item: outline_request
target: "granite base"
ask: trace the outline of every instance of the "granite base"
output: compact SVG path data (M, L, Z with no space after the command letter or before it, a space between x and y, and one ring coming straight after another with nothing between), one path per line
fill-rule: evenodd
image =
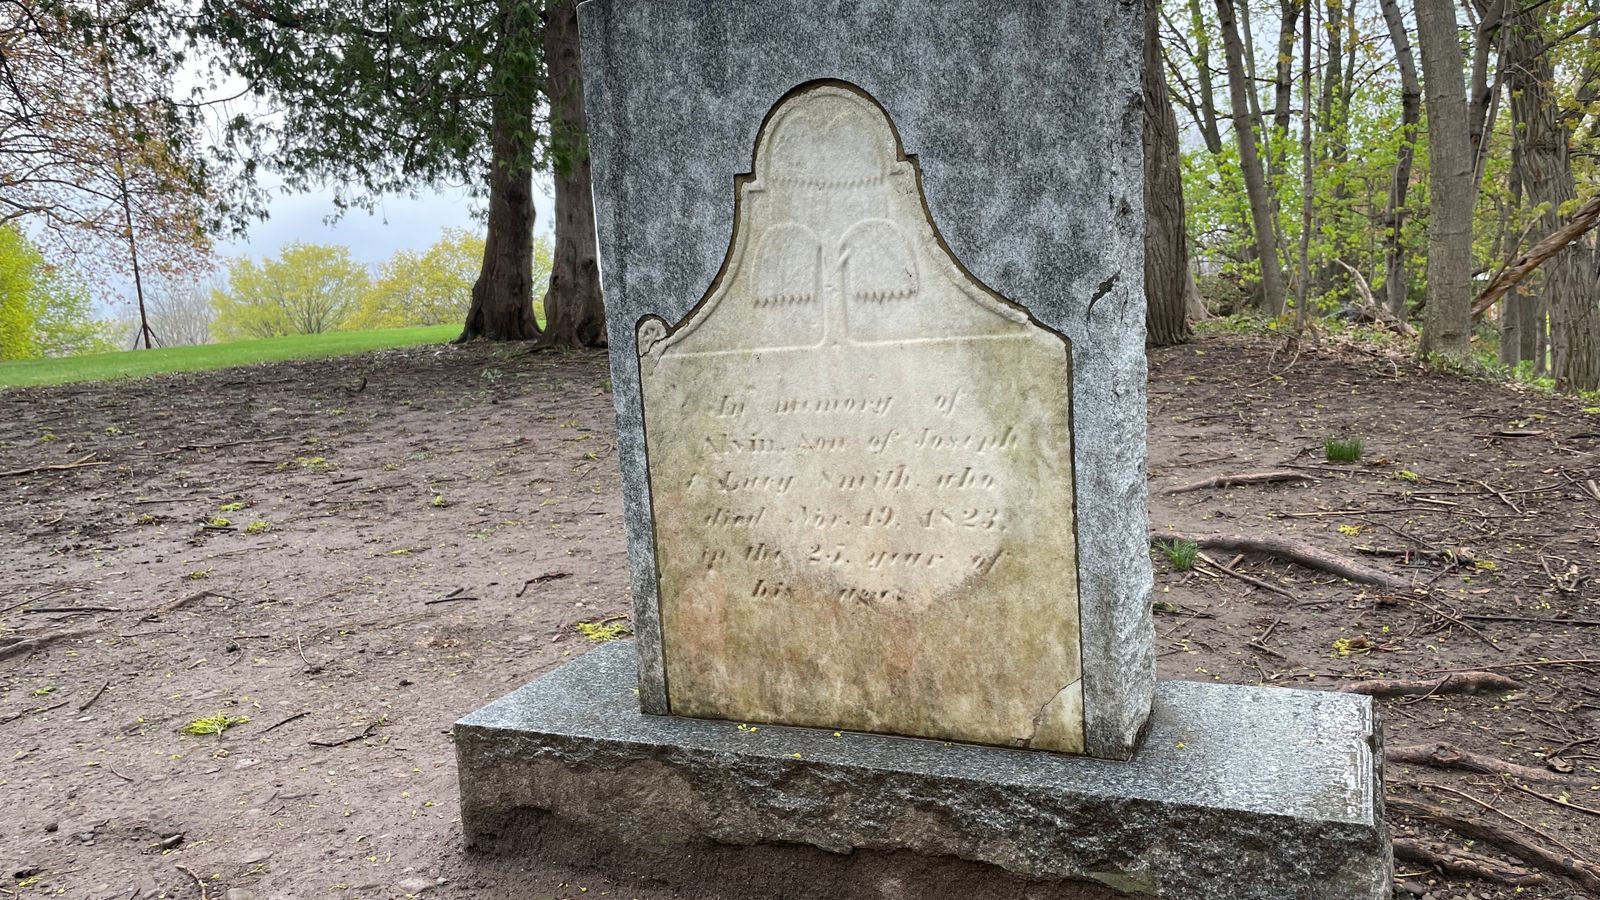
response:
M898 896L919 870L943 871L938 882L983 881L985 870L1016 897L1097 898L1128 894L1190 900L1388 900L1391 896L1391 843L1382 818L1381 743L1372 703L1364 696L1203 683L1163 682L1158 687L1148 736L1134 760L1123 762L878 735L642 715L638 710L632 645L607 644L462 719L455 728L464 833L471 847L604 848L596 859L624 860L630 872L673 884L740 878L739 854L769 863L777 852L832 898ZM856 857L901 861L898 876ZM737 885L707 889L719 896Z

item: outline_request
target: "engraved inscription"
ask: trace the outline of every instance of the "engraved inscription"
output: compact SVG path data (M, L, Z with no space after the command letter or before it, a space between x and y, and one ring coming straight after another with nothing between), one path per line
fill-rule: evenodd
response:
M792 94L773 111L757 140L754 173L739 187L737 227L723 272L703 302L674 329L652 317L638 327L669 705L675 714L885 732L1073 752L1082 751L1082 707L1070 429L1070 347L967 274L939 241L924 206L915 165L902 155L892 125L877 104L853 87L824 83Z

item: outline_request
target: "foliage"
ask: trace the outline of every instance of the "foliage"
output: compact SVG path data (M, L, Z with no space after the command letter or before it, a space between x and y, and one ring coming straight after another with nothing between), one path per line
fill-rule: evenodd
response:
M246 716L234 716L219 712L210 716L199 717L187 723L180 729L181 733L192 736L221 735L227 730L238 725L247 723L251 720Z
M1343 313L1367 304L1356 271L1381 303L1389 294L1388 236L1397 223L1389 208L1408 130L1402 126L1402 87L1394 42L1376 6L1330 2L1313 6L1313 58L1309 72L1300 71L1298 21L1288 22L1296 53L1284 59L1275 52L1281 16L1298 5L1251 4L1253 52L1246 77L1255 87L1251 111L1264 159L1281 247L1299 246L1302 201L1308 200L1313 214L1307 257L1311 284L1290 286L1320 314ZM1474 154L1481 169L1472 217L1474 290L1479 290L1507 263L1540 239L1542 211L1532 199L1528 173L1518 171L1513 159L1531 160L1513 112L1520 93L1511 92L1516 60L1509 55L1508 28L1534 28L1539 55L1549 63L1551 115L1566 138L1576 205L1600 190L1599 158L1589 147L1600 135L1600 55L1593 10L1581 4L1547 6L1529 1L1527 16L1490 18L1481 5L1464 4L1463 52L1476 71L1473 114L1482 114L1484 138ZM1163 0L1160 35L1169 83L1184 131L1182 176L1197 283L1224 314L1258 303L1256 244L1235 142L1226 132L1231 125L1225 63L1213 39L1218 30L1217 10L1206 0ZM1427 295L1425 254L1431 211L1428 122L1424 119L1417 132L1403 205L1397 211L1404 313L1415 313ZM1563 343L1550 334L1551 357L1569 345L1600 355L1600 326L1593 324L1600 295L1591 266L1586 287L1591 319ZM1304 172L1300 143L1305 115L1311 116L1311 172ZM1526 281L1524 293L1544 302L1543 271ZM1492 327L1476 338L1491 353L1500 331ZM1540 314L1534 320L1543 332L1563 325ZM1583 237L1579 253L1595 253L1596 237ZM1543 376L1550 360L1539 359L1535 374ZM1516 360L1518 348L1508 348L1501 358ZM1279 72L1289 76L1280 95ZM1299 281L1291 259L1284 266ZM1304 108L1308 88L1314 109ZM1303 196L1307 174L1312 196Z
M202 0L190 32L196 42L213 49L218 73L245 78L255 96L268 98L284 114L264 120L235 119L229 123L230 150L245 167L263 158L297 190L334 184L339 204L368 204L378 195L449 183L478 187L487 183L492 102L501 98L528 111L531 126L541 66L537 19L541 3L534 0L273 0L242 5L231 0ZM540 142L537 130L516 134L516 145L527 159L535 158Z
M15 226L3 225L0 229L0 360L18 360L115 350L109 325L95 318L88 293L80 286L68 280L46 262L42 254Z
M598 622L582 621L576 623L575 628L582 636L592 642L607 642L618 639L632 633L632 625L622 617L613 617Z
M0 362L0 388L143 377L165 373L199 371L300 358L329 357L424 344L443 344L459 334L459 326L436 327L336 333L129 352L104 353L59 359Z
M0 79L0 223L27 222L49 256L58 263L72 262L85 274L110 285L109 274L126 274L133 268L129 242L136 242L144 271L177 272L197 269L209 251L208 235L243 220L251 210L250 200L206 162L201 136L201 106L176 103L172 96L173 77L185 61L167 40L172 11L151 0L56 0L44 3L10 3L0 6L0 53L5 77Z
M1199 550L1197 543L1191 540L1181 539L1172 541L1161 541L1157 543L1157 548L1166 559L1174 571L1187 571L1193 568L1197 559Z
M1341 438L1329 438L1324 442L1325 457L1330 462L1354 462L1360 459L1364 451L1364 442L1362 438L1355 436Z
M446 324L464 320L470 301L470 293L483 260L485 242L480 234L462 229L447 228L439 240L422 253L402 250L383 263L371 287L362 297L357 310L345 326L360 330ZM536 236L533 248L533 284L549 281L553 249L548 236Z
M217 316L213 328L216 337L224 341L324 333L342 328L370 284L367 269L351 259L348 249L342 246L296 243L286 246L277 257L257 262L244 257L228 261L227 287L214 290L211 299Z

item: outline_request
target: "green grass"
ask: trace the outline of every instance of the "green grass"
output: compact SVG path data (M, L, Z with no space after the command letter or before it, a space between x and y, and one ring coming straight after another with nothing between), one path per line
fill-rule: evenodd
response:
M189 372L300 358L337 356L384 349L450 341L461 333L460 324L355 332L339 332L187 347L131 351L60 358L0 362L0 388L130 378L173 372Z
M1174 571L1187 571L1193 568L1198 554L1198 546L1196 542L1184 539L1173 541L1162 541L1157 543L1157 548L1166 559Z
M1364 442L1362 438L1353 436L1345 438L1331 438L1325 441L1324 447L1326 459L1330 462L1339 462L1352 463L1360 459L1364 451Z

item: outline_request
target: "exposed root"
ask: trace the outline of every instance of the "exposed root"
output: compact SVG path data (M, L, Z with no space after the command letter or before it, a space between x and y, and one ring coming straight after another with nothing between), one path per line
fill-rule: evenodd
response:
M1501 692L1514 690L1521 686L1515 680L1492 672L1460 672L1446 675L1443 679L1431 680L1377 679L1349 683L1338 688L1339 692L1356 693L1377 697L1414 696L1429 696L1445 694L1472 694Z
M1496 846L1515 858L1545 872L1572 879L1589 891L1600 892L1600 866L1537 846L1519 836L1464 812L1457 812L1429 802L1410 798L1390 796L1384 801L1390 811L1409 817L1426 819L1445 826L1467 837Z
M1302 473L1289 470L1273 470L1267 471L1216 476L1169 489L1167 494L1179 494L1197 491L1209 488L1284 482L1315 481L1313 477Z
M1268 555L1355 581L1397 591L1408 590L1411 584L1405 579L1367 567L1295 540L1275 535L1257 537L1239 534L1187 535L1171 532L1152 532L1152 540L1171 542L1192 541L1201 548Z
M1393 747L1386 749L1386 762L1417 765L1450 770L1468 771L1483 774L1508 776L1517 780L1545 783L1573 784L1573 779L1557 772L1520 765L1494 757L1463 750L1451 744L1441 743Z
M1452 847L1404 838L1397 838L1393 840L1395 858L1429 866L1447 875L1461 875L1511 886L1526 886L1540 884L1546 881L1543 875L1513 866L1507 863Z

